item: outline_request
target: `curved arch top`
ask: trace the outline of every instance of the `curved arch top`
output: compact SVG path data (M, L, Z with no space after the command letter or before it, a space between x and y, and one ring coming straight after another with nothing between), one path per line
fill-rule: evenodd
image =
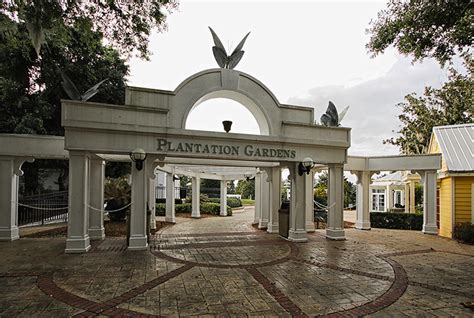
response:
M170 124L175 127L185 128L187 118L192 109L207 100L217 98L227 98L235 101L243 105L250 111L257 121L262 135L273 135L279 133L278 126L281 119L278 110L280 104L274 95L264 84L247 74L237 71L226 69L209 69L190 76L179 85L174 92L175 97L169 113Z

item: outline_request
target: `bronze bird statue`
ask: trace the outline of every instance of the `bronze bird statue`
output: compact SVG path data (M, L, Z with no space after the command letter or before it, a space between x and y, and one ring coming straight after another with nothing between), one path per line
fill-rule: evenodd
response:
M245 52L242 49L245 42L250 33L250 32L244 37L233 51L231 55L229 56L226 51L222 43L213 29L209 26L213 39L215 45L212 48L215 59L217 63L221 68L230 69L234 69L241 59Z
M94 95L98 93L99 89L99 86L109 79L108 78L101 81L90 88L85 92L81 95L75 85L72 81L66 74L63 70L60 70L60 72L62 80L61 84L64 90L68 96L71 100L84 101L86 101L93 97Z
M329 127L335 127L340 126L340 124L342 120L345 116L349 108L349 106L343 109L343 110L339 115L336 108L334 104L330 101L329 100L329 104L325 114L324 113L321 117L321 121L322 125Z

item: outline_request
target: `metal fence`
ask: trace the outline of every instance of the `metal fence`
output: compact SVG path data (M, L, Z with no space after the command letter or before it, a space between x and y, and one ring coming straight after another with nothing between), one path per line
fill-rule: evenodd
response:
M68 218L68 191L57 192L37 195L20 198L18 203L18 225L37 224L42 224L62 221L66 222Z

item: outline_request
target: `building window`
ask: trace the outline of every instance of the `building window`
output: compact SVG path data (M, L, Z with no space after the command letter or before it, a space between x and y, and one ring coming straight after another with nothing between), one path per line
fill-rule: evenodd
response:
M385 189L372 189L372 211L379 212L385 212Z
M399 205L403 205L402 198L402 190L394 190L394 206Z

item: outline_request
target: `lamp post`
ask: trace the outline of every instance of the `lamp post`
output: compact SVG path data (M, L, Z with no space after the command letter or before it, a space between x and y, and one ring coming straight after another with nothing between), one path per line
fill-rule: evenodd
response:
M143 166L143 163L147 156L146 152L141 148L136 148L130 153L130 157L133 162L135 162L135 166L138 171L142 170Z
M298 166L298 173L301 177L304 173L309 174L311 170L311 169L314 165L314 162L312 158L307 157L303 159L303 160Z

